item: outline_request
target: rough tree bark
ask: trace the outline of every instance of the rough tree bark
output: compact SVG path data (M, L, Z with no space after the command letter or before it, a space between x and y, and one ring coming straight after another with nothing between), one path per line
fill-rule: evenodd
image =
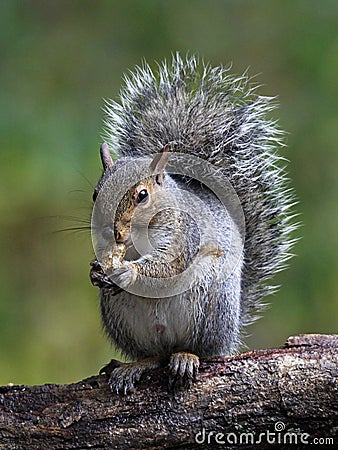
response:
M233 448L242 442L241 448L252 448L252 444L260 444L260 449L278 443L287 448L296 443L300 449L316 439L322 439L323 448L334 448L333 442L337 445L338 413L337 391L338 335L299 335L288 339L284 347L249 352L238 355L205 361L201 365L199 379L188 392L169 393L166 387L165 370L158 370L143 379L134 393L124 398L109 392L104 376L95 376L74 384L66 385L22 386L5 386L0 388L0 449L74 449L107 448L129 449L144 448Z

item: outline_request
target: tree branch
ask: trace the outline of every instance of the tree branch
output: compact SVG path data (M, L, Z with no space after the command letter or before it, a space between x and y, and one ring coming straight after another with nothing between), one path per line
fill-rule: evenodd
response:
M262 449L273 443L288 445L291 439L300 447L317 439L332 439L326 442L327 446L334 440L337 444L338 404L337 399L338 335L301 335L289 338L285 346L280 348L252 351L243 354L205 361L201 363L199 378L188 392L170 393L167 389L165 370L158 370L143 378L134 393L123 398L110 392L104 376L95 376L71 385L15 386L0 387L0 449L72 449L105 448L131 449L136 448L212 448L218 444L225 448L232 448L241 443L243 448L252 448L252 444L260 443Z

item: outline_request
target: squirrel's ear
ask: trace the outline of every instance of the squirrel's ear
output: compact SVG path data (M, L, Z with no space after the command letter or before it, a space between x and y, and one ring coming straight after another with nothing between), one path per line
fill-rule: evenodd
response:
M110 152L109 148L106 142L103 142L100 148L100 154L103 167L104 171L108 170L113 164L113 161Z
M169 154L171 148L170 144L166 144L161 153L156 154L153 160L150 164L150 168L151 172L155 175L156 179L156 181L159 185L163 183L164 173L165 168L168 162Z

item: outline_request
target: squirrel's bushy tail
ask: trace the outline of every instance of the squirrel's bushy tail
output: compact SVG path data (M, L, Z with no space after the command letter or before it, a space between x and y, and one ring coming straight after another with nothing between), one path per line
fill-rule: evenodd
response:
M274 122L267 118L267 114L275 107L273 98L256 95L255 88L250 85L248 76L232 77L227 68L206 65L193 56L183 59L177 54L170 65L164 62L155 74L146 63L125 79L125 85L120 94L120 103L109 101L106 108L106 139L115 155L141 155L157 153L168 142L173 142L179 151L193 154L221 167L237 193L243 208L246 225L244 264L242 275L242 317L244 326L252 321L254 312L262 308L262 298L275 289L267 283L272 275L284 267L292 244L290 234L294 227L290 222L293 194L287 188L287 180L280 156L276 153L282 145L283 134Z

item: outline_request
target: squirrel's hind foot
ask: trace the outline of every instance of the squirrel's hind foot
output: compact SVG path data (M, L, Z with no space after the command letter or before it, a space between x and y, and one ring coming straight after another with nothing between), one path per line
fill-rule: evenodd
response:
M112 359L110 362L100 369L99 374L100 375L107 374L105 375L110 375L112 371L118 367L122 367L120 366L124 364L123 363L115 359Z
M140 361L129 363L123 363L113 359L105 366L100 370L100 374L106 374L109 376L108 383L111 390L115 393L125 395L134 391L135 385L140 379L145 372L155 369L161 366L161 359L156 357L148 358Z
M169 387L174 390L181 389L181 388L186 389L191 386L192 382L196 380L198 374L199 364L199 357L193 354L185 352L178 352L171 355L168 367L169 371Z
M158 357L151 357L143 360L130 363L123 363L117 360L113 359L101 369L99 373L108 375L108 383L111 390L115 393L125 395L134 391L135 385L140 379L145 372L156 369L163 366L163 359ZM169 388L175 391L181 389L188 389L197 378L199 366L199 357L193 354L185 352L178 352L171 355L168 366L169 376Z

